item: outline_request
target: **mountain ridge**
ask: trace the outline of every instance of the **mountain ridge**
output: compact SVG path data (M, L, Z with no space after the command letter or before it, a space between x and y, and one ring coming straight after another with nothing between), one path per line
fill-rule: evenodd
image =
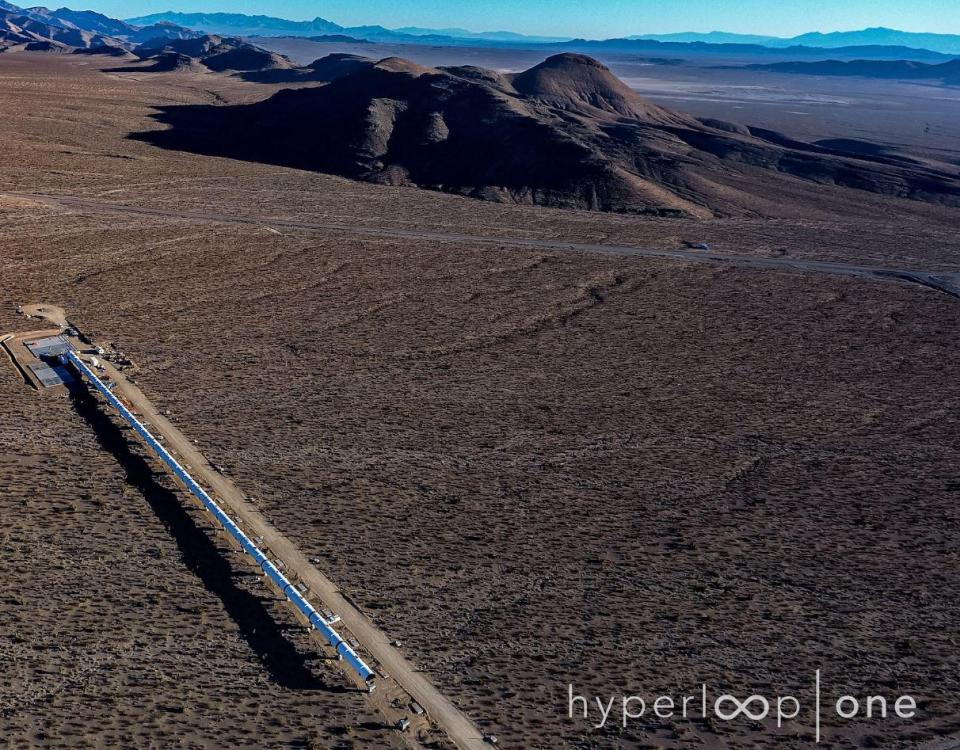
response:
M960 58L943 63L932 64L899 60L895 61L861 60L846 61L830 60L811 62L796 61L767 64L744 65L745 69L806 75L835 76L852 76L882 79L911 80L935 80L951 86L960 86Z
M508 31L476 32L454 27L435 29L413 26L390 29L377 25L347 27L320 17L307 21L295 21L264 15L250 16L240 13L182 13L167 11L126 19L127 23L143 25L163 20L202 31L243 36L314 36L326 34L343 34L349 36L360 36L376 41L395 41L411 43L442 39L455 44L475 43L504 44L551 44L581 41L593 43L614 41L597 39L581 40L573 38L529 35ZM684 43L699 42L710 44L742 44L759 45L772 49L803 47L819 49L834 49L844 47L895 47L929 51L947 55L960 54L960 35L900 31L883 27L875 27L854 31L812 32L788 38L764 35L752 35L718 31L702 33L688 32L665 34L635 34L623 37L623 41L651 41Z
M928 50L905 47L877 46L861 46L826 48L806 46L772 47L756 44L719 43L711 42L676 42L645 39L618 38L605 40L576 39L566 42L539 46L538 49L570 50L589 53L597 51L627 53L639 53L663 56L708 57L791 57L824 59L828 57L842 57L847 59L868 58L884 60L930 60L947 61L953 59L952 55Z
M782 37L767 35L741 34L721 31L701 32L685 32L661 34L637 34L626 37L633 40L650 40L668 42L699 42L729 44L759 44L775 49L796 46L803 46L827 49L856 46L890 46L923 49L950 55L960 55L960 35L928 32L910 32L879 26L856 30L827 32L809 32L790 37Z
M857 190L960 207L960 176L954 166L909 165L879 153L859 155L736 124L701 119L657 105L636 93L598 61L580 54L562 52L521 73L507 74L470 66L430 68L394 57L377 60L351 55L316 61L300 72L323 85L283 90L255 104L170 106L161 108L155 119L169 127L132 136L161 147L336 174L375 183L431 189L487 200L566 208L704 218L735 215L774 216L822 201L824 191L833 187L834 200L849 201Z
M5 0L0 0L0 43L19 45L29 45L28 49L51 51L61 51L66 48L87 49L94 47L129 47L157 37L180 38L199 36L197 32L167 23L160 23L144 27L139 27L94 11L76 11L63 7L53 10L41 6L21 8Z
M266 15L248 15L240 13L192 13L164 12L123 20L111 18L95 11L75 11L64 7L53 11L43 7L22 9L6 0L0 0L0 13L71 30L136 44L158 36L185 38L200 36L205 33L237 37L290 36L308 38L343 36L375 43L432 44L451 46L513 47L590 53L600 51L624 53L669 54L691 56L785 56L822 59L827 51L841 59L919 60L924 61L949 60L950 56L943 52L903 45L913 42L929 42L930 47L960 50L960 35L920 34L878 27L855 32L811 33L788 39L721 32L645 35L601 40L573 39L554 41L551 37L529 36L508 31L474 32L458 28L431 29L419 27L407 27L392 30L379 25L346 27L321 17L308 21L293 21ZM20 32L21 24L16 29L8 30L0 40L19 44L25 36ZM886 43L837 46L845 42L886 41ZM48 35L38 34L43 39L55 40L62 32L51 31Z

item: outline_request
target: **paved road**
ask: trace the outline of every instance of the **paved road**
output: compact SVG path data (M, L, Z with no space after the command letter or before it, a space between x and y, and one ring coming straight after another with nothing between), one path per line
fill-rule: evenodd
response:
M496 236L486 236L393 228L383 228L327 222L309 222L260 216L242 216L123 205L86 197L29 193L0 193L0 197L5 196L31 199L51 205L98 213L130 214L222 223L247 224L268 227L285 227L305 231L334 231L363 236L519 247L550 251L560 251L660 258L746 268L818 273L914 283L934 289L960 299L960 272L950 272L875 266L780 257L775 258L723 254L687 249L655 249L613 244L583 243Z
M116 384L113 391L134 411L140 413L141 420L154 435L162 436L165 446L232 516L241 521L242 528L252 537L262 537L261 545L285 562L283 572L289 577L294 574L309 587L311 596L320 599L325 606L340 617L343 625L375 660L387 683L394 681L424 708L428 716L463 750L478 750L491 747L484 742L482 732L418 670L362 612L340 592L337 586L308 560L292 541L279 532L247 499L235 484L212 467L196 447L181 431L156 409L144 393L108 362L103 361L105 372ZM49 305L28 307L34 315L46 317L44 310L48 311L51 321L64 311ZM389 717L392 711L382 686L374 697L379 709ZM401 710L400 715L407 715L416 724L426 724L426 717L416 718ZM412 746L419 746L408 733L406 740Z

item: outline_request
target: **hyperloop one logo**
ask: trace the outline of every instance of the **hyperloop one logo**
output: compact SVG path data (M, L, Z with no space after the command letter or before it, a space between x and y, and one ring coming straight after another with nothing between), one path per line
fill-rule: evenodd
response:
M696 692L686 695L609 695L589 696L577 690L573 684L568 684L567 717L571 720L588 722L597 730L617 723L624 728L645 718L658 719L715 719L725 722L769 722L779 728L786 722L808 721L818 744L823 739L822 722L825 718L844 720L883 721L893 719L907 720L916 717L917 701L910 695L891 696L880 694L826 696L822 688L821 669L814 673L810 691L805 691L805 698L792 695L765 696L756 692L743 697L730 692L712 692L704 682Z
M714 711L717 717L725 721L730 721L736 719L742 714L754 721L760 721L766 719L770 713L770 703L766 698L760 695L752 695L741 702L733 695L725 694L718 697L715 702ZM750 708L756 701L758 708L753 712ZM729 711L725 710L728 704L732 704L733 710ZM797 699L791 698L795 703Z

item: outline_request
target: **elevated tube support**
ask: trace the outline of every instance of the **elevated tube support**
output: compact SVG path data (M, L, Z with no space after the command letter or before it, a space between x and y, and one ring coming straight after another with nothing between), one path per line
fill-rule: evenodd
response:
M217 520L220 525L255 562L293 604L313 627L320 632L331 646L371 688L376 675L353 649L326 621L283 574L146 428L114 394L96 374L73 350L60 356L61 363L72 365L120 414L123 418L140 436L154 452Z

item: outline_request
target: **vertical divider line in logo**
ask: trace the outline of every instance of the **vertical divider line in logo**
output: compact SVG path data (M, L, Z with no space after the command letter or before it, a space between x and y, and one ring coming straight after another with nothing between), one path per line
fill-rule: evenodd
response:
M821 677L821 672L819 669L815 671L815 740L816 744L819 744L821 740L821 708L820 704L821 698L821 687L820 683Z

